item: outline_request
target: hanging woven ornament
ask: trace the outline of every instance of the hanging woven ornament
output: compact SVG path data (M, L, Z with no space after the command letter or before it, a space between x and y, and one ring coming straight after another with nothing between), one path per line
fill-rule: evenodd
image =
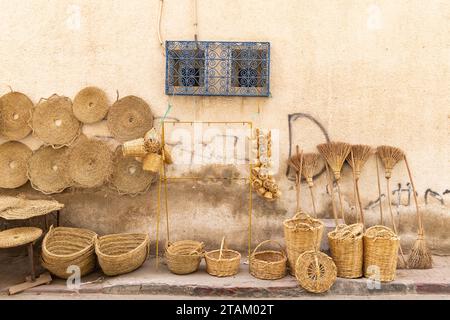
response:
M137 195L148 190L151 185L156 179L156 175L150 172L142 170L142 164L132 157L125 157L122 153L119 147L116 151L114 157L114 169L110 181L113 187L121 194Z
M31 128L28 124L33 106L32 101L24 94L17 92L12 92L4 95L0 98L0 135L10 140L20 140L28 136L32 132Z
M68 160L68 169L69 175L75 185L84 188L92 188L102 186L109 178L113 171L112 153L106 143L99 140L89 139L83 137L69 149Z
M34 109L32 115L31 124L35 136L46 144L58 148L71 145L79 135L80 133L81 124L73 114L71 99L63 96L58 96L56 94L47 99L42 99Z
M134 139L141 138L153 127L153 116L149 105L143 100L135 96L128 96L115 102L109 111L107 119L108 127L114 138L122 142L129 141Z
M17 188L23 185L28 181L27 172L27 163L32 154L32 150L24 144L20 142L10 141L12 142L7 142L0 145L0 188L12 189Z
M80 121L87 124L98 122L104 119L108 111L110 104L109 100L105 92L99 88L93 87L88 87L83 89L78 93L74 99L73 106L73 112L76 118Z
M66 147L58 149L55 149L49 146L44 146L34 152L28 163L28 176L33 188L45 194L49 194L60 193L72 185L67 170L67 153L68 149Z

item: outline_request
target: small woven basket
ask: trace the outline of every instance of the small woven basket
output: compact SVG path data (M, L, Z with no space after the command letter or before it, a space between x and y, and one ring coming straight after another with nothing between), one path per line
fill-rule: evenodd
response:
M301 254L297 259L295 276L301 287L307 291L313 293L322 293L328 291L336 281L337 273L336 266L332 259L324 253L317 251L308 251Z
M288 261L291 275L295 275L295 266L299 255L306 251L315 250L313 249L319 250L324 227L324 223L317 219L315 219L304 213L298 213L292 218L284 221L284 231Z
M159 173L162 165L163 164L161 155L153 153L146 155L143 159L143 170L148 171L155 173Z
M44 238L42 246L42 265L53 274L61 278L66 279L72 274L68 272L68 267L77 265L80 269L80 275L83 276L93 271L96 264L95 248L94 248L96 233L89 230L84 229L60 227L54 229L51 225L50 230Z
M390 229L387 227L378 225L367 229L363 237L364 251L364 277L386 282L393 281L395 277L397 266L398 253L400 240L398 236Z
M210 275L220 277L225 277L232 276L238 273L239 271L241 255L239 252L232 250L228 249L224 249L225 243L225 239L222 239L221 246L219 250L210 251L205 254L206 270Z
M264 280L274 280L283 278L286 274L287 257L281 245L277 241L271 240L267 240L262 242L255 248L250 257L249 262L250 274L256 278ZM271 242L276 244L282 249L279 251L267 250L258 252L259 248L264 245Z
M331 255L337 267L337 276L344 278L357 278L362 277L363 273L363 224L352 224L354 225L345 226L340 228L338 227L333 231L328 234L328 240L331 252Z
M187 240L183 240L167 245L165 255L167 264L169 269L172 273L180 275L189 274L197 271L199 267L201 261L204 255L204 244L200 242L196 241Z
M148 234L114 234L112 235L107 235L96 239L95 246L95 251L97 255L100 267L106 275L113 276L128 273L137 269L145 262L149 254L150 241Z
M144 157L148 152L145 142L143 138L139 138L139 139L132 140L124 143L122 146L122 151L124 156L127 157Z

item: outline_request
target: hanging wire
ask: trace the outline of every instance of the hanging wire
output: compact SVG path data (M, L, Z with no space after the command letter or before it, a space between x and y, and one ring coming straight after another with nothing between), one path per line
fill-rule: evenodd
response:
M164 0L160 0L159 7L158 24L157 28L159 43L160 41L160 45L163 49L163 53L165 56L165 47L164 43L162 39L161 32L161 27L163 8L164 4Z
M194 0L194 39L197 43L198 41L198 0Z

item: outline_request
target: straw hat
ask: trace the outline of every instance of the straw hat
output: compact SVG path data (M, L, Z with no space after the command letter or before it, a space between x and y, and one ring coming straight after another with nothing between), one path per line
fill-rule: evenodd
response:
M10 140L21 140L30 134L31 128L28 124L30 117L33 104L31 100L24 94L17 92L13 92L6 94L0 98L0 134Z
M77 138L80 132L81 123L74 117L72 109L72 103L70 99L66 97L54 95L47 99L42 99L34 109L32 117L32 123L31 125L36 136L45 143L51 145L56 148L69 145Z
M35 152L28 162L28 176L33 188L45 194L59 193L70 186L71 182L67 170L67 148L55 149L48 146L43 146Z
M27 162L32 154L32 150L24 144L20 142L11 141L0 145L0 188L5 188L12 189L17 188L23 185L28 181L27 172Z
M156 174L149 172L142 170L142 164L135 159L130 157L125 157L121 151L121 147L118 147L115 152L113 173L110 181L112 185L119 193L135 195L147 191L156 178Z
M153 116L149 105L143 100L135 96L128 96L115 102L109 111L108 118L108 127L112 135L118 140L123 142L143 137L153 126Z
M106 182L111 175L113 170L112 153L106 143L98 140L84 138L79 141L71 147L70 147L68 155L68 172L70 177L76 186L87 188L91 188L100 186Z
M80 121L87 124L94 123L100 121L104 119L108 111L110 104L108 98L103 90L95 87L88 87L81 90L76 96L73 103L73 112L76 118Z

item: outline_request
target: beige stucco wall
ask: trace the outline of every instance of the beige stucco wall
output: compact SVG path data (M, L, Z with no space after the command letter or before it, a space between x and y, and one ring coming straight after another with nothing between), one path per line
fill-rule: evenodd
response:
M448 236L450 195L443 192L450 187L450 123L450 5L447 1L395 0L314 1L300 0L198 0L199 40L271 41L271 98L170 97L173 108L169 116L184 120L249 120L259 127L279 129L281 167L277 176L284 194L283 199L272 205L255 198L254 241L282 237L282 220L293 214L295 194L292 183L284 176L289 149L288 114L303 113L293 124L292 142L310 152L325 136L309 117L313 117L323 126L331 139L372 145L389 144L399 146L409 155L421 202L428 187L440 194L445 202L444 207L434 198L428 199L434 205L425 207L427 228L433 236L433 245L440 253L450 247ZM114 101L117 89L121 96L132 94L145 98L156 116L163 116L170 99L164 93L165 59L157 37L158 0L32 0L12 1L0 0L0 93L9 92L8 86L25 93L35 102L54 93L73 97L84 86L93 85L103 88ZM228 234L231 244L243 249L246 244L247 215L244 186L197 186L196 190L186 184L171 187L172 238L200 238L208 242L218 242L223 234ZM155 186L149 193L136 198L120 197L106 189L68 192L54 197L66 202L62 223L93 228L100 233L145 230L155 234ZM193 40L193 1L165 0L162 27L163 39ZM362 176L363 203L377 199L373 158ZM400 208L404 239L414 239L414 219L412 204ZM322 176L317 183L319 206L323 216L329 213L329 198L325 193L325 181ZM104 124L84 128L88 135L109 136ZM402 165L392 179L393 186L408 182ZM350 172L346 167L345 200L351 201ZM27 186L17 190L1 192L8 194L33 191ZM375 222L377 210L367 212L369 221ZM28 137L25 141L35 149L40 143ZM306 191L303 196L304 208L311 210Z

